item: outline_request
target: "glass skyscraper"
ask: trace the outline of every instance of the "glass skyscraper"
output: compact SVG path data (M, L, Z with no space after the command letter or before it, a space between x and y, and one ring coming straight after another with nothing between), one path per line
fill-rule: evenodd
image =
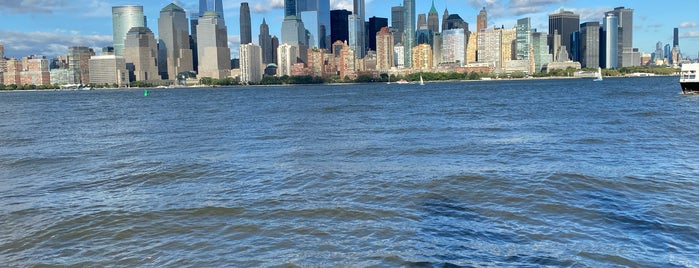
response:
M199 3L199 17L203 17L206 12L208 11L212 11L216 12L219 18L224 19L222 0L200 0Z
M413 48L416 44L415 40L416 36L416 20L415 15L416 13L415 0L404 0L403 5L404 11L403 15L404 31L404 64L405 68L412 68L412 52Z
M136 27L146 27L146 19L143 10L143 6L137 6L118 6L112 7L113 29L113 38L115 55L122 56L126 35L131 28Z
M601 42L602 42L601 64L603 68L610 69L615 69L620 66L618 66L619 52L618 54L619 46L619 30L618 32L619 19L614 12L607 12L603 21L603 27L604 31Z
M242 2L240 8L240 14L239 18L240 26L240 44L247 44L252 43L251 24L250 10L249 6L247 2Z

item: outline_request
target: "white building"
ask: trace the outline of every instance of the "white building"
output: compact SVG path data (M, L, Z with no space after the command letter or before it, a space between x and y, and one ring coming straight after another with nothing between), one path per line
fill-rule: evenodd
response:
M281 77L285 75L290 76L292 67L297 62L298 54L298 48L289 44L281 44L277 49L277 61L278 63L277 76Z
M464 29L460 28L456 29L444 30L442 33L443 42L442 43L442 57L441 62L448 63L460 63L460 67L461 66L465 65L465 57L466 53L465 48L465 40Z
M246 83L256 83L261 82L264 71L262 60L262 54L261 47L254 44L250 43L240 45L240 56L241 78L241 82Z

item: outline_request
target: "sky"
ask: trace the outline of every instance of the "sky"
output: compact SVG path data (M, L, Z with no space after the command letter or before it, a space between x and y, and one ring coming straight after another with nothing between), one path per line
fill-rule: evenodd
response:
M101 52L101 47L112 45L112 30L111 7L121 5L143 5L148 26L157 36L157 21L160 9L173 2L179 5L189 12L197 13L198 0L149 0L145 1L129 0L0 0L0 44L4 44L6 57L19 58L30 55L42 55L50 58L66 54L68 46L89 46ZM680 47L685 57L697 58L699 54L699 17L695 14L699 7L699 1L677 0L654 1L622 0L433 0L440 17L446 7L450 14L459 14L470 26L470 31L475 29L476 15L484 6L488 13L488 27L501 26L514 27L518 18L531 17L532 27L542 32L548 32L548 14L555 13L561 9L569 10L581 15L581 22L601 21L605 11L621 6L634 9L634 27L633 46L645 53L655 52L656 42L672 43L673 28L680 28ZM241 2L248 2L251 10L253 42L257 42L259 27L264 17L269 25L271 34L280 37L281 23L283 19L283 0L223 0L225 21L228 28L229 44L234 59L238 55L239 37L239 8ZM403 0L366 0L366 19L373 16L389 18L390 25L390 6L402 5ZM352 0L330 0L331 8L352 10ZM431 0L417 0L416 13L427 13L432 5Z

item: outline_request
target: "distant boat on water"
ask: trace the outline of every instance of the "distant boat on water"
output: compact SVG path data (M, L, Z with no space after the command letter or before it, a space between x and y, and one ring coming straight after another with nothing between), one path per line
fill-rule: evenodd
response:
M422 75L420 77L420 85L424 85L424 81Z
M601 67L598 67L598 72L597 70L596 78L592 81L603 81L602 73L601 71Z
M680 83L682 90L684 94L690 94L690 93L694 94L699 93L699 77L697 77L699 70L699 63L693 63L691 64L683 64L681 68L680 79Z
M397 80L396 84L409 84L409 82L404 79L402 79L398 81Z

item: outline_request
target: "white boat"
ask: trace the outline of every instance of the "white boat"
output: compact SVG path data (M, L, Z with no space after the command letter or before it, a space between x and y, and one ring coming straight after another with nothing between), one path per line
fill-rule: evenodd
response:
M699 93L699 77L697 76L699 72L699 63L692 63L690 64L683 64L681 67L680 79L680 83L682 90L684 94L695 93Z
M424 83L422 75L420 77L420 85L424 85Z
M602 73L601 71L601 67L598 67L598 72L597 70L596 78L592 81L603 81Z

